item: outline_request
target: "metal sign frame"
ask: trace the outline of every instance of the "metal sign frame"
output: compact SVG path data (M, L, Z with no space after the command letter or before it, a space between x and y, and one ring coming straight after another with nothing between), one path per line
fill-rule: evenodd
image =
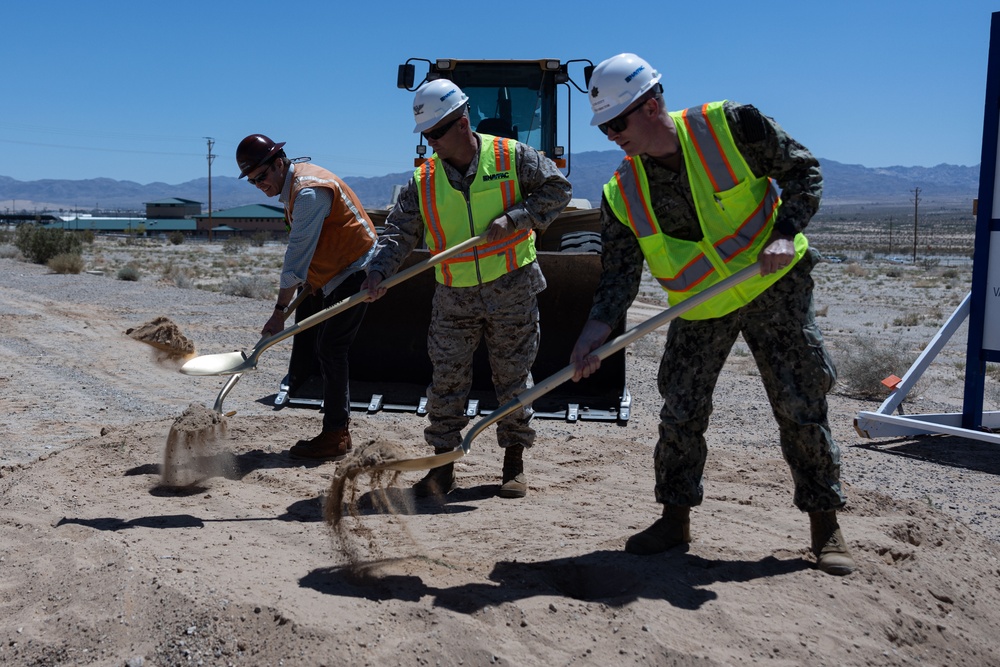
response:
M1000 12L992 14L984 112L983 137L971 291L899 382L876 412L859 412L853 424L860 436L869 438L931 434L948 434L1000 444L1000 412L983 412L986 362L1000 362L1000 188L998 163L1000 134ZM962 412L918 415L891 414L899 409L908 392L966 318L969 322L965 379Z

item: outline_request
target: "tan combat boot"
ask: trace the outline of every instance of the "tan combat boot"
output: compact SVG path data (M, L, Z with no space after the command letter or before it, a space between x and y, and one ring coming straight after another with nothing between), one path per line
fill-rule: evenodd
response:
M817 568L825 573L838 576L848 575L854 571L856 567L841 532L836 516L836 511L809 512L812 550L817 559Z
M651 555L666 551L674 547L691 542L690 533L689 507L670 505L663 505L663 516L646 529L630 537L627 541L625 547L626 552L638 555Z
M421 498L438 495L445 495L456 488L456 479L454 471L454 462L429 470L424 477L413 485L414 495ZM435 455L454 451L450 448L435 448Z
M504 498L521 498L526 496L528 487L523 470L523 445L514 445L504 448L505 453L502 476L502 483L498 495Z

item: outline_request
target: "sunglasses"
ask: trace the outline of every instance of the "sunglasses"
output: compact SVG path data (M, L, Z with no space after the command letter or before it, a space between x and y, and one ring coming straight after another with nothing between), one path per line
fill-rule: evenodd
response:
M432 131L423 132L422 135L427 139L436 141L443 137L463 116L459 116L446 124Z
M247 179L248 183L255 186L266 178L270 171L274 163L273 162L269 163L263 171L255 177Z
M606 136L610 130L618 133L624 132L628 125L627 117L644 106L645 100L635 107L604 123L599 124L598 127Z

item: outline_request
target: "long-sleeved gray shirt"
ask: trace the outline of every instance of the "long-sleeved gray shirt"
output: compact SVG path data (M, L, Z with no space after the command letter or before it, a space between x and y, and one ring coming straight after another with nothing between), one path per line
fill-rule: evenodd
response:
M517 142L515 149L516 174L523 200L506 211L517 230L533 228L538 232L544 231L566 206L572 195L572 186L552 161L530 146ZM369 266L369 272L377 271L385 277L393 275L403 261L419 244L424 234L424 221L421 213L415 181L412 177L400 194L386 221L384 233L380 234L377 253ZM446 161L442 160L445 172L452 186L467 196L478 169L479 151L463 174ZM545 286L536 261L518 271L530 271L537 276L533 281L536 292ZM481 146L481 135L475 134L477 141Z
M724 108L736 146L755 175L773 178L781 189L782 202L775 225L779 232L790 235L804 230L818 209L822 192L822 177L818 160L806 148L789 136L779 124L752 106L726 102ZM638 292L642 274L644 257L637 239L628 225L620 222L603 198L601 207L602 235L602 272L589 317L614 327L621 321ZM640 156L648 178L652 206L664 234L683 240L696 241L703 238L684 160L678 172L674 172L646 156Z

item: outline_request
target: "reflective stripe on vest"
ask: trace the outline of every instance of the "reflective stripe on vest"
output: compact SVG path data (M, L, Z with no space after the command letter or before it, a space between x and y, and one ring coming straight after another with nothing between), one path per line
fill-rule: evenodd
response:
M648 182L641 159L628 157L605 188L605 197L618 218L630 227L638 239L652 273L668 294L670 303L674 304L753 263L772 232L780 202L775 184L770 179L755 177L736 147L728 127L722 101L670 114L676 124L703 238L700 242L683 241L663 234L651 206ZM767 277L756 277L733 290L689 311L684 317L688 319L703 319L722 315L748 303L788 271L804 254L809 244L800 233L795 237L796 259L789 267Z
M484 232L493 220L522 200L516 173L514 141L481 134L481 145L477 173L470 186L469 199L451 185L436 153L414 172L421 212L425 223L425 239L430 252L434 254ZM534 233L531 229L517 231L495 242L478 246L438 265L435 272L437 281L448 286L463 287L490 282L535 260Z
M318 290L365 254L377 240L377 234L375 228L357 196L342 179L325 169L313 164L295 164L289 198L285 208L286 219L291 229L294 206L300 192L306 188L325 188L331 191L331 208L323 223L309 264L307 281L313 289Z

